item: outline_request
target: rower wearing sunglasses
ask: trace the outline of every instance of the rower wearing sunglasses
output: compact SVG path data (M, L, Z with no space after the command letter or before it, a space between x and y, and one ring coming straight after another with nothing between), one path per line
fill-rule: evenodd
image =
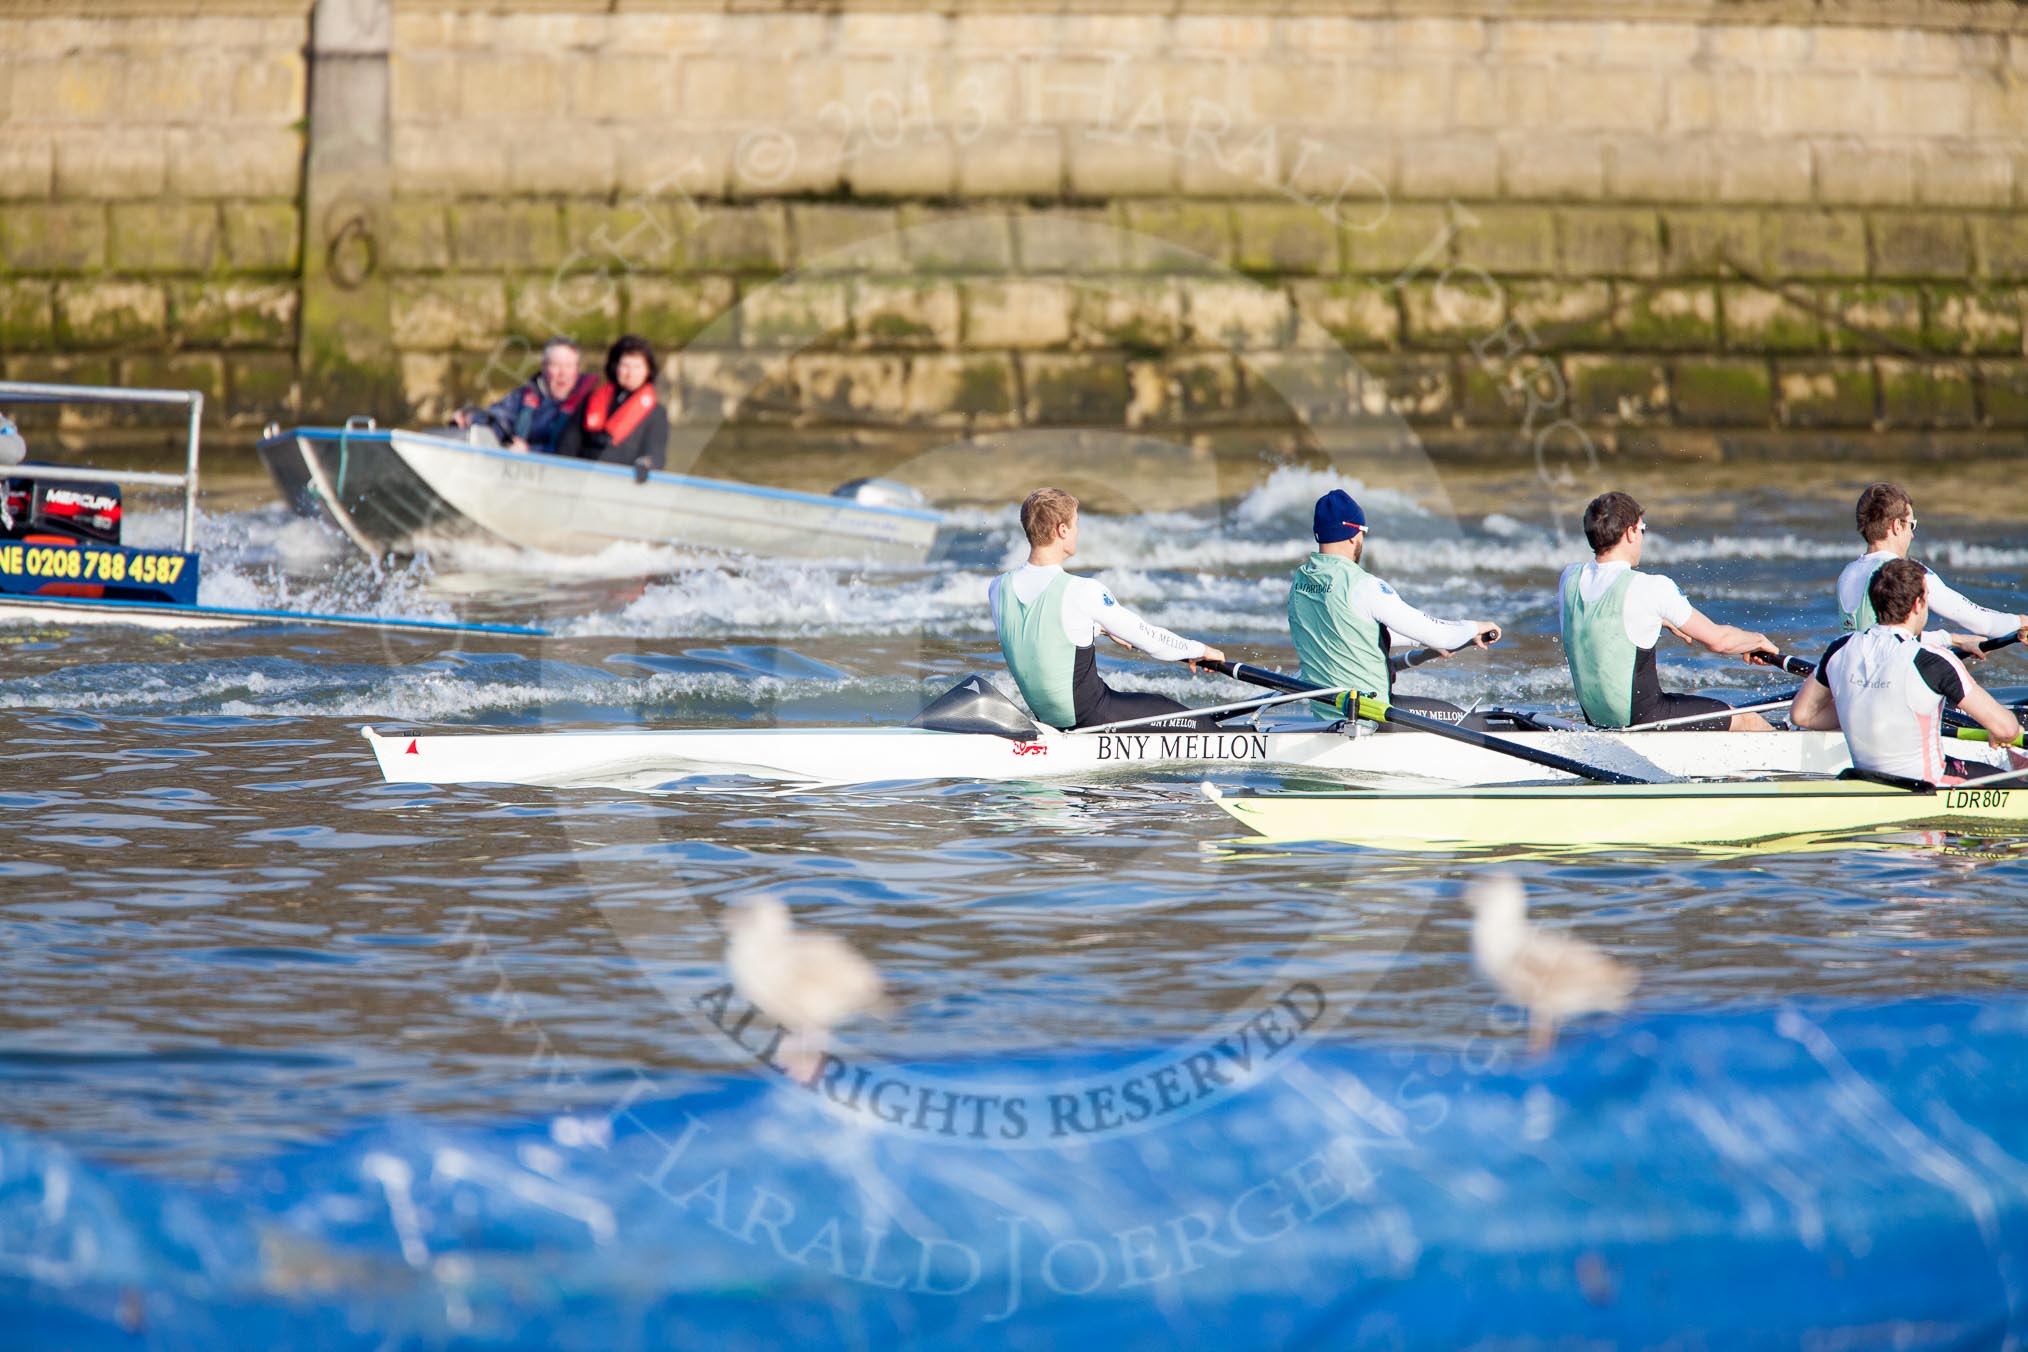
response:
M1394 589L1361 566L1368 527L1361 507L1348 492L1333 489L1315 502L1312 532L1318 546L1292 577L1286 610L1303 680L1322 687L1346 687L1388 699L1395 707L1456 723L1465 711L1442 700L1393 695L1393 676L1407 660L1390 657L1389 648L1396 639L1423 645L1439 657L1471 644L1481 648L1500 639L1500 627L1490 620L1443 620L1428 616L1402 599Z
M1624 728L1708 713L1714 717L1674 725L1683 730L1772 731L1771 725L1756 713L1730 713L1730 706L1716 699L1662 691L1656 663L1656 646L1663 627L1720 655L1779 654L1765 634L1714 622L1693 607L1675 583L1665 576L1638 571L1646 530L1642 506L1627 493L1613 491L1596 497L1587 507L1583 526L1595 560L1566 567L1560 581L1562 640L1573 684L1587 721L1600 728Z
M1891 560L1908 558L1918 520L1908 493L1898 485L1878 481L1865 488L1856 505L1856 525L1868 551L1843 569L1837 583L1838 605L1845 633L1864 633L1875 625L1879 618L1869 596L1869 584L1880 568ZM1953 647L1977 660L1981 640L2005 637L2028 629L2028 615L2010 614L1982 607L1959 594L1932 571L1925 571L1927 611L1941 622L1961 626L1965 633L1932 630L1921 636L1928 645Z

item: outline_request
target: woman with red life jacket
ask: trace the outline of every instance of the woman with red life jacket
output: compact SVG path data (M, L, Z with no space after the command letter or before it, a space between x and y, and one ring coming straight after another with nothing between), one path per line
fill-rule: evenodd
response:
M664 466L669 424L654 387L659 364L647 339L627 334L613 344L605 364L606 381L586 400L577 417L567 424L558 440L557 454L633 466L637 480L644 482L649 471Z

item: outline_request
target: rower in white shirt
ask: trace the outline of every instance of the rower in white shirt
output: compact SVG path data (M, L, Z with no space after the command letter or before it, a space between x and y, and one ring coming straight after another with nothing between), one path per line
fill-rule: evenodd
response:
M1865 772L1943 785L2000 773L1998 767L1946 757L1940 739L1941 711L1945 703L1957 707L1987 731L1989 741L2001 745L2021 737L2021 722L1973 680L1957 656L1918 639L1929 614L1932 582L1921 564L1896 557L1877 567L1868 585L1868 610L1876 619L1866 630L1836 639L1791 703L1791 721L1800 728L1844 731L1854 767Z
M1031 548L1027 563L995 579L988 591L993 617L1007 665L1031 711L1040 722L1062 729L1085 727L1163 714L1180 716L1148 727L1205 730L1215 726L1210 720L1188 715L1184 705L1152 692L1119 692L1108 687L1098 674L1095 643L1100 632L1163 661L1225 660L1219 649L1179 636L1143 620L1121 605L1100 582L1067 574L1062 565L1077 553L1078 503L1072 495L1051 487L1032 492L1022 505L1021 524Z
M1837 583L1837 601L1845 633L1866 632L1878 618L1868 596L1869 583L1884 563L1909 556L1917 521L1910 496L1898 485L1877 481L1863 491L1856 506L1856 524L1868 551L1843 569ZM1959 594L1932 571L1925 571L1927 610L1940 622L1958 626L1963 632L1932 630L1922 635L1922 641L1933 646L1952 646L1978 660L1980 640L2004 637L2028 629L2028 615L2010 614L1980 606Z
M1755 713L1733 713L1721 700L1661 691L1655 652L1662 628L1723 655L1776 654L1775 645L1764 634L1714 622L1694 608L1670 578L1638 571L1646 530L1643 509L1629 494L1610 491L1593 500L1586 509L1583 528L1595 554L1594 561L1567 566L1560 579L1561 632L1572 681L1587 721L1601 728L1623 728L1704 713L1720 716L1677 726L1679 730L1771 731L1771 725Z

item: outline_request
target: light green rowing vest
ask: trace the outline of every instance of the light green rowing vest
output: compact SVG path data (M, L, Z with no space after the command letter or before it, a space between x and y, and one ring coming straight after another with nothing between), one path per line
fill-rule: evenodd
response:
M1634 573L1628 569L1596 600L1588 603L1581 597L1582 568L1572 570L1564 585L1561 600L1561 632L1572 682L1587 718L1597 727L1628 727L1632 721L1633 679L1640 650L1626 635L1623 617L1625 599Z
M1072 727L1076 717L1073 696L1076 647L1064 634L1061 615L1069 574L1059 573L1032 603L1023 604L1015 593L1013 571L1001 576L998 633L1004 659L1019 689L1037 719L1062 730Z
M1881 560L1867 576L1867 585L1861 588L1858 609L1851 611L1841 611L1845 633L1862 633L1871 628L1877 623L1877 616L1870 599L1870 582L1886 560Z
M1384 698L1390 693L1389 668L1381 624L1354 611L1351 602L1353 589L1368 575L1358 564L1340 556L1315 552L1293 573L1287 605L1288 620L1303 680L1322 686L1350 686L1361 692Z

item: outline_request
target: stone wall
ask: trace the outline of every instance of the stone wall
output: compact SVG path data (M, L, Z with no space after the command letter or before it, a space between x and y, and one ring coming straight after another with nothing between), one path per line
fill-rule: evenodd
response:
M250 425L294 405L307 0L231 0L200 6L132 3L53 4L24 0L0 14L0 355L7 378L172 386L205 390L213 417ZM72 409L63 415L68 425L92 426L111 418L107 412Z
M843 433L906 425L950 434L1076 423L1238 437L1312 411L1393 412L1428 428L1624 428L2001 430L2028 427L2028 9L2010 0L1595 4L1443 0L1406 19L1369 0L1246 5L1185 0L829 4L345 0L350 12L392 11L372 36L307 58L308 5L253 0L168 18L169 0L95 0L126 17L51 17L1 19L0 346L7 372L203 384L243 421L276 413L301 374L301 411L324 415L320 334L335 269L348 311L347 364L386 372L380 415L427 417L519 378L540 338L564 329L594 343L631 328L677 350L667 385L686 416ZM305 180L306 71L384 72L384 127L348 146L345 212ZM328 129L310 117L311 180Z

